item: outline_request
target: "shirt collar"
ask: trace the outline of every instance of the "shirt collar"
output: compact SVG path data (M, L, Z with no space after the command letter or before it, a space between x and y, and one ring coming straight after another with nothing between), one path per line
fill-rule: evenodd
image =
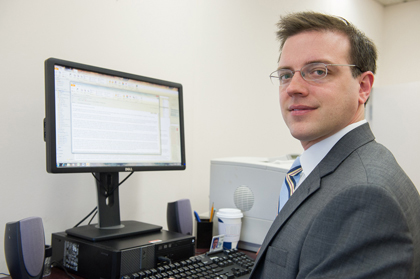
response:
M358 122L349 125L333 135L313 145L302 153L300 160L304 175L303 177L306 178L321 161L339 140L345 135L352 130L368 122L365 119ZM298 182L300 185L303 180Z

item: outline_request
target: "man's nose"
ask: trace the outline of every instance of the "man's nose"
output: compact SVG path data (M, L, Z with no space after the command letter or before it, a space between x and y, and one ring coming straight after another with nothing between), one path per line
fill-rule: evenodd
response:
M306 96L308 94L307 85L306 87L307 84L306 80L304 80L301 74L301 71L295 71L295 72L291 80L287 86L286 91L289 96L292 96L296 94L301 94Z

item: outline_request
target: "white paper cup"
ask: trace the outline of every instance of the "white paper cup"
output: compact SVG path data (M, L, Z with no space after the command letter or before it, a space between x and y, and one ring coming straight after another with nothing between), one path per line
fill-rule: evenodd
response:
M224 208L219 210L216 214L218 218L218 225L219 235L224 235L224 239L223 246L226 249L230 249L237 248L240 236L241 230L241 220L244 214L238 209L228 208Z

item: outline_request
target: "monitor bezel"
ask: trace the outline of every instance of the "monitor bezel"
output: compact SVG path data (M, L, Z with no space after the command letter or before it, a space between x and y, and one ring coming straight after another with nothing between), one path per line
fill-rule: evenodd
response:
M45 59L45 108L44 131L44 140L46 143L46 167L48 173L75 173L98 172L121 172L146 171L185 170L186 166L185 153L184 123L183 92L182 84L128 73L75 62L54 58ZM116 76L166 86L177 88L179 93L179 107L180 131L181 163L176 165L157 165L127 166L96 166L74 167L57 167L56 138L55 81L54 69L55 65L79 69L107 75Z

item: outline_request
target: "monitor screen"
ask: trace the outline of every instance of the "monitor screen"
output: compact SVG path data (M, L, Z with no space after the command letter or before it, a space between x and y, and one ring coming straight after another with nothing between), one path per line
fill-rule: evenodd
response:
M45 139L47 146L47 171L53 173L69 172L124 171L185 169L184 133L183 128L182 84L145 77L51 58L45 61L46 104Z
M183 118L182 84L150 78L73 62L50 58L45 61L45 92L46 115L44 121L44 138L46 142L46 155L47 171L51 173L68 173L93 172L96 180L97 196L98 225L76 226L65 231L70 235L94 241L110 239L160 230L163 227L136 221L121 221L119 207L119 172L185 170L184 128Z

